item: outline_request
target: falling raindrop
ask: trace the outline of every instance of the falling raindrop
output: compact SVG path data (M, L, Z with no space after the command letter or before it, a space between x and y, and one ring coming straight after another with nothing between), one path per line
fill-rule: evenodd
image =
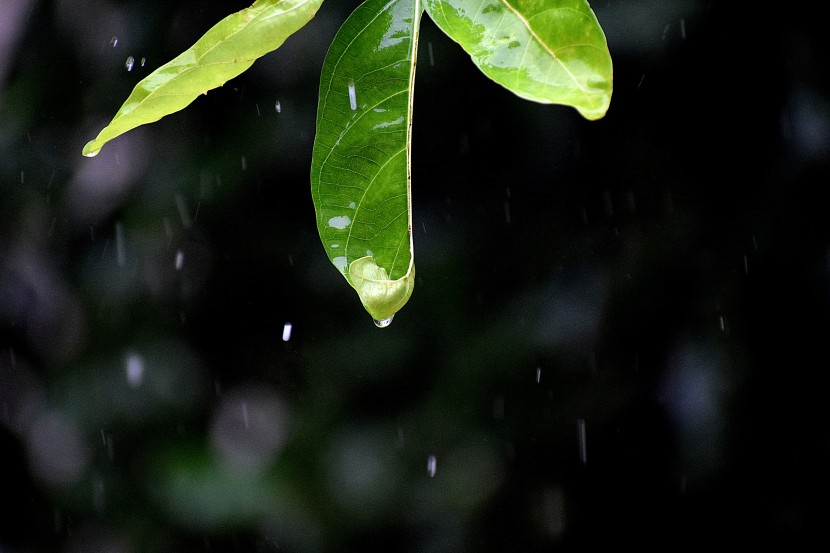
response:
M118 221L115 225L115 236L116 248L117 262L120 267L126 266L126 250L123 224Z
M584 465L587 461L586 427L584 419L580 418L577 421L577 430L579 450L579 456L580 462Z
M357 103L355 85L354 81L349 81L348 88L349 99L350 105L351 110L357 110Z
M184 256L183 252L179 249L176 253L175 262L175 268L177 271L182 269L183 266Z
M242 156L241 159L241 167L244 172L247 168L247 161L245 156Z
M428 473L431 478L435 476L437 469L437 458L433 455L429 455L427 462L427 469Z
M140 61L140 66L143 67L145 66L146 61L146 57L142 57Z
M276 101L275 104L275 109L276 113L281 113L281 105L280 101Z
M685 18L680 18L680 30L681 38L685 40L686 38L686 29Z
M133 56L128 56L125 63L125 67L128 72L130 72L133 68L135 61Z
M427 43L428 49L428 54L430 66L434 66L435 65L434 61L433 48L432 42L431 41Z
M247 402L243 401L241 405L242 408L243 422L245 429L249 429L250 423L248 413L248 409Z
M144 360L138 353L130 353L125 358L125 370L128 382L134 389L141 384L144 372Z
M537 367L536 370L536 382L537 384L540 383L541 372L541 368Z
M390 316L390 317L385 319L379 320L375 319L374 324L379 328L383 328L387 327L392 323L393 317L394 316Z
M186 204L185 198L179 192L175 196L175 201L177 209L179 213L182 224L184 228L190 228L192 224L192 219L190 215L189 210Z
M288 342L290 340L293 326L291 322L286 322L284 325L282 335L282 339L284 342Z
M118 38L117 36L113 36L110 41L110 43L112 47L116 47L118 43Z

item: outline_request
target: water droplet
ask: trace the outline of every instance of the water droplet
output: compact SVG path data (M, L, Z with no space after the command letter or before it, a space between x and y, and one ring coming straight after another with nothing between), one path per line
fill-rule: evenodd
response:
M134 65L135 61L133 56L128 56L125 63L125 67L128 72L132 70Z
M112 47L116 47L118 43L118 37L114 36L113 36L110 41L110 43Z
M176 206L179 213L182 224L184 228L191 228L193 220L190 215L189 210L187 206L185 198L180 193L176 193L174 197Z
M281 105L280 101L276 101L275 104L275 109L276 113L281 113Z
M287 321L284 325L282 335L282 340L285 342L289 341L291 336L292 330L292 323L288 322Z
M145 66L146 61L146 57L142 57L140 61L140 66L143 67Z
M184 256L183 252L180 250L176 252L175 264L175 268L177 271L182 269L183 266Z
M340 230L347 228L351 224L351 220L348 216L344 215L342 216L336 216L329 219L328 224L329 227L334 228Z
M348 88L349 99L350 105L351 110L357 110L356 90L354 81L349 81Z
M536 382L537 384L540 383L541 373L541 368L536 367Z
M577 418L577 433L579 449L579 459L582 464L586 464L587 460L587 451L586 428L585 419L581 418Z
M429 455L427 462L427 467L428 473L430 477L434 477L436 473L437 469L437 458L433 455Z
M392 322L394 316L390 316L390 317L385 319L379 320L374 320L374 324L379 328L384 328L389 326Z
M138 353L129 353L125 359L125 370L128 382L133 388L138 387L142 382L144 370L144 360Z
M118 221L115 225L115 236L116 248L117 262L119 267L125 267L127 262L126 253L126 248L123 224Z

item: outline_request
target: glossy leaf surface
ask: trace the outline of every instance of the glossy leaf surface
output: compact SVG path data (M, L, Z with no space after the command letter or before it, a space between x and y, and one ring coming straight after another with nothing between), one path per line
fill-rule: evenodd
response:
M204 34L194 45L138 83L112 120L98 135L83 148L83 155L95 156L106 142L138 126L156 121L187 106L197 97L237 76L249 68L255 60L276 49L292 34L301 28L314 17L323 0L257 0L254 4L223 19Z
M461 45L481 70L490 78L521 97L537 102L561 104L574 107L587 119L594 120L604 116L609 106L612 92L612 63L604 33L586 0L425 0L427 13L446 34Z
M410 140L412 96L417 46L417 35L422 9L419 0L367 0L352 13L339 30L327 54L322 71L311 175L312 193L320 237L330 259L357 292L365 308L377 322L388 321L408 300L414 287L414 267L411 232L410 177Z

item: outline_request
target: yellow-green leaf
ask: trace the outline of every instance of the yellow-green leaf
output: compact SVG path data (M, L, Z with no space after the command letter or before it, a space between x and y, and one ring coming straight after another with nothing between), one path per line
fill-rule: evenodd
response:
M205 33L194 45L138 83L112 120L96 137L83 147L83 156L95 156L108 141L138 126L156 121L187 106L197 97L237 76L249 68L255 60L276 49L292 34L301 28L314 17L323 0L257 0L253 5L226 17Z
M609 107L612 91L612 62L603 31L586 0L426 0L426 12L446 34L461 45L480 69L491 79L523 98L542 103L553 103L574 107L588 120L603 118Z

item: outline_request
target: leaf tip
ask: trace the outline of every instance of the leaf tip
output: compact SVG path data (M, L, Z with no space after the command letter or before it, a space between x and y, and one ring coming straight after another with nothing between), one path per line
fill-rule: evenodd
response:
M101 149L101 146L97 143L97 139L95 139L90 141L84 146L82 150L82 154L86 157L93 157L97 156Z
M353 260L349 266L349 281L357 292L364 307L374 320L376 325L380 328L388 327L394 316L407 302L410 298L414 289L414 265L410 263L410 269L405 275L395 280L389 279L386 269L377 265L373 257L369 256Z

